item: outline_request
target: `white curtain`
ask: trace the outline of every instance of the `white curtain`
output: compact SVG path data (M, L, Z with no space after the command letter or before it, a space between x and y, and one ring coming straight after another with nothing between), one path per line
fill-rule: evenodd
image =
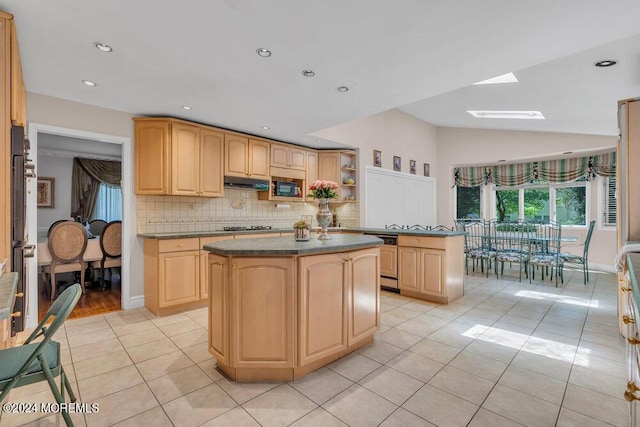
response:
M122 201L121 188L117 186L101 183L99 189L94 212L94 219L101 219L109 222L115 220L122 220Z

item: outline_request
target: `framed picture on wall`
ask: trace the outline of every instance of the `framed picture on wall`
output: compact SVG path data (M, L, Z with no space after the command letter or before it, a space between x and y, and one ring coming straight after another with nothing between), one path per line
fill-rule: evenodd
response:
M397 156L393 156L393 167L394 171L401 171L401 157Z
M377 167L381 167L381 151L377 150L373 150L373 165Z
M410 173L412 174L416 174L416 161L414 160L410 160Z
M55 208L55 178L51 177L37 177L37 207L48 208Z
M424 175L425 177L429 177L430 175L430 165L428 163L424 163Z

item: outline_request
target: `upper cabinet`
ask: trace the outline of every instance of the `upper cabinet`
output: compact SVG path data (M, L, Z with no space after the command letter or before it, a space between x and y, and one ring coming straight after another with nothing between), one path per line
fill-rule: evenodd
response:
M215 197L223 197L223 162L224 138L223 133L215 129L166 118L155 119L143 118L135 118L135 145L136 194L155 195L173 195Z
M253 139L244 136L232 134L225 134L225 159L224 174L228 176L250 177L252 178L270 180L270 143L261 140Z
M26 90L24 82L17 38L16 27L12 19L10 22L11 46L11 51L10 55L11 61L11 119L13 125L20 126L26 126Z
M271 143L271 160L270 164L272 167L293 169L305 171L306 162L306 151L299 147L281 144L275 144Z
M339 184L337 201L344 202L353 202L357 200L357 173L356 164L357 166L356 152L352 151L331 151L327 152L319 152L318 157L318 179L333 181Z

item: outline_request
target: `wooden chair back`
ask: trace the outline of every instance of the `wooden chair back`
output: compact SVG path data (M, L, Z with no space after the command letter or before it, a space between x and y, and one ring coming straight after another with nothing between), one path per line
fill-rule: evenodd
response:
M56 270L60 264L63 268L58 269L58 272L80 271L81 283L84 291L84 272L85 266L83 258L87 245L87 235L85 227L79 223L71 221L66 221L58 224L52 229L48 239L48 246L52 259L50 266L51 294L51 300L55 299L56 287Z

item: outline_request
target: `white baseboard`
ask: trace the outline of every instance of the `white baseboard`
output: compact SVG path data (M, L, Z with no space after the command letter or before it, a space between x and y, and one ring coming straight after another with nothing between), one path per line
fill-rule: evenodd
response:
M124 310L140 308L144 307L144 296L142 295L140 296L136 296L130 297L129 301L125 301L122 308Z

